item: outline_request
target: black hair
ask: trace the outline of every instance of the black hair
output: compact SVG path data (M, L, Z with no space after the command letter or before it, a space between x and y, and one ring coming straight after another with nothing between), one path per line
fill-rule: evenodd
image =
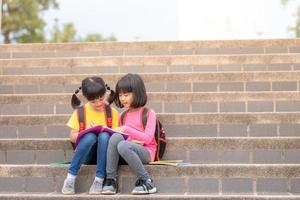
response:
M133 101L131 105L129 105L133 108L136 108L141 107L146 105L147 101L147 96L145 87L144 82L141 77L137 74L133 74L129 73L124 76L117 82L116 86L115 103L118 107L122 108L123 106L120 101L119 96L120 93L127 93L132 92L133 94Z
M71 100L71 104L74 109L80 106L81 102L77 95L81 89L84 97L89 101L99 98L104 96L107 90L111 91L107 101L110 104L114 101L115 97L115 93L104 81L101 77L94 76L92 77L88 77L82 80L82 85L77 89L75 91L73 95Z

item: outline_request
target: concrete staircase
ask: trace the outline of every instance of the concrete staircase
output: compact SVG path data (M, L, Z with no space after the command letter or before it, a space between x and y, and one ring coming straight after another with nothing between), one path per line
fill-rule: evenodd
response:
M48 199L178 199L226 200L291 199L300 199L300 39L279 39L273 40L196 41L182 42L136 42L57 44L0 45L0 199ZM72 110L70 104L71 95L85 76L98 75L104 78L112 87L120 77L127 72L139 73L144 78L149 95L148 107L154 108L167 130L169 141L165 159L182 159L193 164L186 166L146 166L155 180L159 193L142 197L129 195L136 179L127 166L121 166L119 179L120 193L114 196L91 196L86 194L94 177L95 166L83 166L76 185L77 194L70 196L59 194L67 171L68 165L48 165L52 162L69 161L72 156L72 150L67 138L70 130L65 125Z

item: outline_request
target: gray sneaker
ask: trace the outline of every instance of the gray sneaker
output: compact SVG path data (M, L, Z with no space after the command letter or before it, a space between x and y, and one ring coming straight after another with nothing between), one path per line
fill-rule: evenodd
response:
M64 181L63 187L62 189L62 193L66 195L70 195L75 194L75 180L69 179L67 177Z
M135 184L135 188L132 190L132 194L137 194L135 195L144 194L152 194L157 192L157 188L155 187L152 179L145 180L139 179L138 179Z
M102 187L103 181L99 181L95 180L94 181L90 188L89 193L89 194L94 195L96 195L101 194L102 190Z
M117 190L117 184L116 180L112 179L107 179L104 184L103 190L102 190L101 194L110 195L116 194Z

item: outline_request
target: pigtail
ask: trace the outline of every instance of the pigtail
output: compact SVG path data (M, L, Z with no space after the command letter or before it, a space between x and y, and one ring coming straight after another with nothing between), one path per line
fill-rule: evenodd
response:
M106 83L105 85L106 89L110 91L110 92L109 96L107 100L109 104L113 103L115 101L116 95L115 97L115 93Z
M80 86L78 89L77 88L75 92L72 96L71 103L72 108L75 109L81 104L81 102L79 98L78 99L77 95L82 88Z

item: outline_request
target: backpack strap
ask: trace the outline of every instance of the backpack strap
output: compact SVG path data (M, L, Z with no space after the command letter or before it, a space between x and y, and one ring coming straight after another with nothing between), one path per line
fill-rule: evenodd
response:
M84 106L79 106L77 110L78 115L79 127L79 131L81 131L85 130L86 124L86 117L85 106L83 105Z
M127 110L123 112L122 111L120 118L120 125L123 125L124 124L124 120L126 115L128 111Z
M147 107L144 107L141 115L141 125L142 123L144 130L147 123L147 114L149 110ZM126 115L128 111L125 111L121 114L120 119L121 125L125 124L124 123L124 120Z
M109 128L112 128L112 117L111 106L107 104L105 104L105 110L104 114L105 112L106 123Z
M147 122L147 114L149 110L147 107L144 107L142 113L141 121L144 129L145 129Z
M79 125L79 132L85 130L86 125L85 121L86 123L86 110L84 105L80 106L77 109L77 113ZM76 148L75 143L71 142L74 152Z

